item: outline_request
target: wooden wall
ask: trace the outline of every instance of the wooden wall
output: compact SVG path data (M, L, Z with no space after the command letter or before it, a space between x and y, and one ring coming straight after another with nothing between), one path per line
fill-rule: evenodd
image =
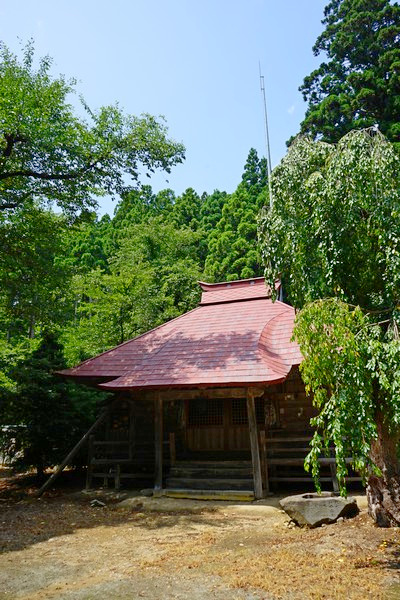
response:
M304 435L311 434L310 418L315 415L315 410L312 405L311 397L307 396L300 375L298 368L294 368L284 383L267 387L266 390L266 396L272 400L277 408L278 415L278 425L276 429L279 430L279 435Z
M164 445L167 459L169 451L168 445L170 433L174 433L177 452L182 455L186 449L200 449L204 447L211 451L249 450L249 436L247 423L241 426L226 426L226 418L222 427L188 427L188 402L196 398L218 398L219 402L227 404L227 398L246 398L246 388L210 388L193 390L170 390L166 392L146 392L131 394L121 397L121 401L127 400L123 406L129 406L130 437L135 455L154 456L154 400L159 393L163 401L163 431ZM271 405L276 414L276 422L266 434L270 436L312 435L309 420L315 413L310 399L306 394L298 369L294 367L285 382L258 390L258 395L265 398ZM265 425L259 422L259 429L265 429ZM110 434L110 424L108 424L108 437ZM224 413L229 414L229 407Z

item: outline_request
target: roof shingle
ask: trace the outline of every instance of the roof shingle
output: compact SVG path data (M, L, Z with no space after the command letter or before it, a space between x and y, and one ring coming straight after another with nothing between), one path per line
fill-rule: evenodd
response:
M276 383L285 379L292 366L300 364L302 358L297 344L291 341L294 318L293 308L279 301L273 302L262 278L226 284L202 284L203 292L201 303L199 307L142 335L62 373L70 377L89 378L102 378L105 383L99 384L102 389L112 390L149 388L153 389L207 386L239 386Z

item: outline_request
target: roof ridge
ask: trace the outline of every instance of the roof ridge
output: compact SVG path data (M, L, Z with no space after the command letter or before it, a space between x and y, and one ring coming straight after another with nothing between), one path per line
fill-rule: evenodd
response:
M262 277L254 277L246 279L242 279L220 282L213 283L198 281L198 283L203 291L208 292L223 288L238 287L245 287L246 284L251 285L259 284L266 281L263 275Z
M208 306L212 306L220 304L228 304L235 303L248 302L262 299L267 300L271 300L271 298L265 295L259 295L252 297L241 298L225 299L222 300L220 299L204 301L204 302L200 301L199 306L200 307Z

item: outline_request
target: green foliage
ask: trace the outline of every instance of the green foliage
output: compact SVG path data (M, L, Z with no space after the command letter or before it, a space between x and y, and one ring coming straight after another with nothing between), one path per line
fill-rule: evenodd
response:
M109 232L110 230L110 219L107 215L98 221L95 213L91 213L89 220L76 223L70 228L69 233L66 237L66 251L64 260L60 259L58 262L63 265L63 268L80 272L86 272L98 268L108 271L108 256L110 248Z
M212 281L222 281L259 276L262 271L261 262L257 245L257 215L266 198L265 191L266 171L265 160L259 160L255 150L251 149L246 163L242 181L235 192L224 200L221 217L208 237L208 251L205 263L205 277Z
M300 90L308 104L306 116L301 126L301 131L329 142L336 142L351 129L368 127L378 124L381 131L392 141L400 142L400 49L398 41L400 33L400 6L388 0L332 0L325 9L324 30L317 40L313 48L315 56L326 52L327 61L305 78Z
M75 277L73 285L76 299L76 311L75 320L65 327L63 338L65 343L68 362L73 364L122 342L183 313L196 305L199 294L197 282L200 276L197 260L197 247L199 235L186 228L177 229L169 223L164 223L159 219L153 219L146 223L136 224L126 229L118 251L110 260L110 273L103 273L100 269Z
M48 210L29 205L15 211L6 218L0 218L0 238L2 246L0 257L0 309L3 315L0 331L6 332L9 338L29 334L32 338L37 328L59 322L63 319L65 308L64 301L69 279L68 267L60 261L65 245L65 220Z
M117 205L112 223L112 225L116 232L124 230L131 225L139 223L161 215L165 215L171 210L175 200L175 196L172 190L164 190L155 195L150 185L143 185L137 190L133 190L123 195L121 200Z
M22 338L17 342L10 344L5 337L0 337L0 414L3 414L3 409L11 393L15 392L15 382L12 377L12 373L15 371L16 365L26 359L37 346L38 345L37 340L34 339Z
M295 306L300 308L308 301L329 296L335 296L368 309L394 308L399 297L400 277L400 231L398 225L400 206L399 158L392 145L379 133L365 130L350 132L336 146L301 138L296 140L279 166L274 171L272 179L274 206L272 211L266 211L261 220L261 235L267 280L271 282L281 274L287 295Z
M13 209L32 201L49 204L56 203L66 214L73 215L83 209L96 206L95 196L121 194L137 181L141 170L150 173L159 168L170 171L170 167L184 159L184 146L168 139L165 124L149 115L138 117L123 114L117 105L105 107L93 112L82 99L82 107L86 115L85 119L78 116L69 102L70 95L75 92L75 82L66 80L63 76L54 79L50 74L51 60L48 56L40 60L38 70L34 69L34 50L32 42L25 47L22 62L4 46L0 45L0 210Z
M302 376L319 412L313 423L317 428L307 462L314 475L318 476L318 456L327 440L335 443L339 478L344 493L344 477L347 471L345 453L352 453L355 468L366 476L373 471L370 456L371 447L378 434L377 423L382 414L388 435L396 436L398 432L400 408L400 345L398 336L400 285L400 201L399 158L394 148L380 133L366 130L349 132L336 146L301 138L293 144L279 167L274 171L272 179L274 206L262 215L260 230L267 281L271 285L280 274L287 297L300 311L296 320L295 335L305 359L301 366Z
M182 195L174 199L174 201L171 212L168 216L168 220L173 223L177 227L188 227L194 231L196 231L199 227L199 217L201 209L201 205L202 201L200 197L193 188L188 188Z
M380 345L380 331L358 307L352 309L346 304L336 299L327 299L308 304L298 313L294 334L300 342L302 353L305 358L301 366L301 373L307 392L312 392L314 405L318 410L318 415L310 421L315 428L310 451L306 461L306 468L311 469L319 489L319 467L318 458L326 447L333 443L335 448L338 481L344 494L346 489L345 478L347 471L346 457L352 456L354 468L366 478L373 467L369 457L371 440L377 436L375 417L375 389L374 382L375 370L370 369L371 349L370 344L371 338ZM396 400L396 408L400 408L400 396Z
M57 461L91 419L96 402L92 392L80 390L53 376L53 371L79 362L194 308L199 298L198 279L203 279L205 263L207 276L215 280L260 275L260 261L256 245L256 215L266 198L266 163L251 149L238 190L229 197L224 191L200 195L191 187L178 197L169 189L154 193L150 186L138 186L139 179L159 168L167 170L184 159L184 146L169 139L163 122L148 115L139 118L124 114L117 105L90 110L84 101L75 110L71 100L76 92L76 81L52 76L52 60L45 56L35 64L33 44L25 46L21 60L0 44L0 263L0 416L4 422L18 426L17 433L24 455L24 465L35 465L40 470ZM118 199L114 217L96 218L96 198L106 194ZM46 330L59 331L65 351L56 336Z
M40 475L47 466L51 466L60 462L72 445L87 427L93 417L98 394L78 391L76 387L62 380L53 372L66 367L61 345L54 334L45 332L37 348L28 356L16 364L11 376L15 383L15 392L10 394L1 408L3 422L23 426L17 430L18 445L22 450L22 455L17 461L24 466L34 466Z

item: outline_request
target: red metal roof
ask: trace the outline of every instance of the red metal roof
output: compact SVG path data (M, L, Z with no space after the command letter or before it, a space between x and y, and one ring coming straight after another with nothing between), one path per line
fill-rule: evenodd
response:
M272 302L262 277L257 279L223 284L201 284L203 291L201 303L199 307L165 324L62 373L70 377L112 379L98 386L105 390L137 389L185 388L201 386L240 386L277 383L284 380L293 365L297 365L303 360L297 344L291 341L294 318L293 308L279 301Z

